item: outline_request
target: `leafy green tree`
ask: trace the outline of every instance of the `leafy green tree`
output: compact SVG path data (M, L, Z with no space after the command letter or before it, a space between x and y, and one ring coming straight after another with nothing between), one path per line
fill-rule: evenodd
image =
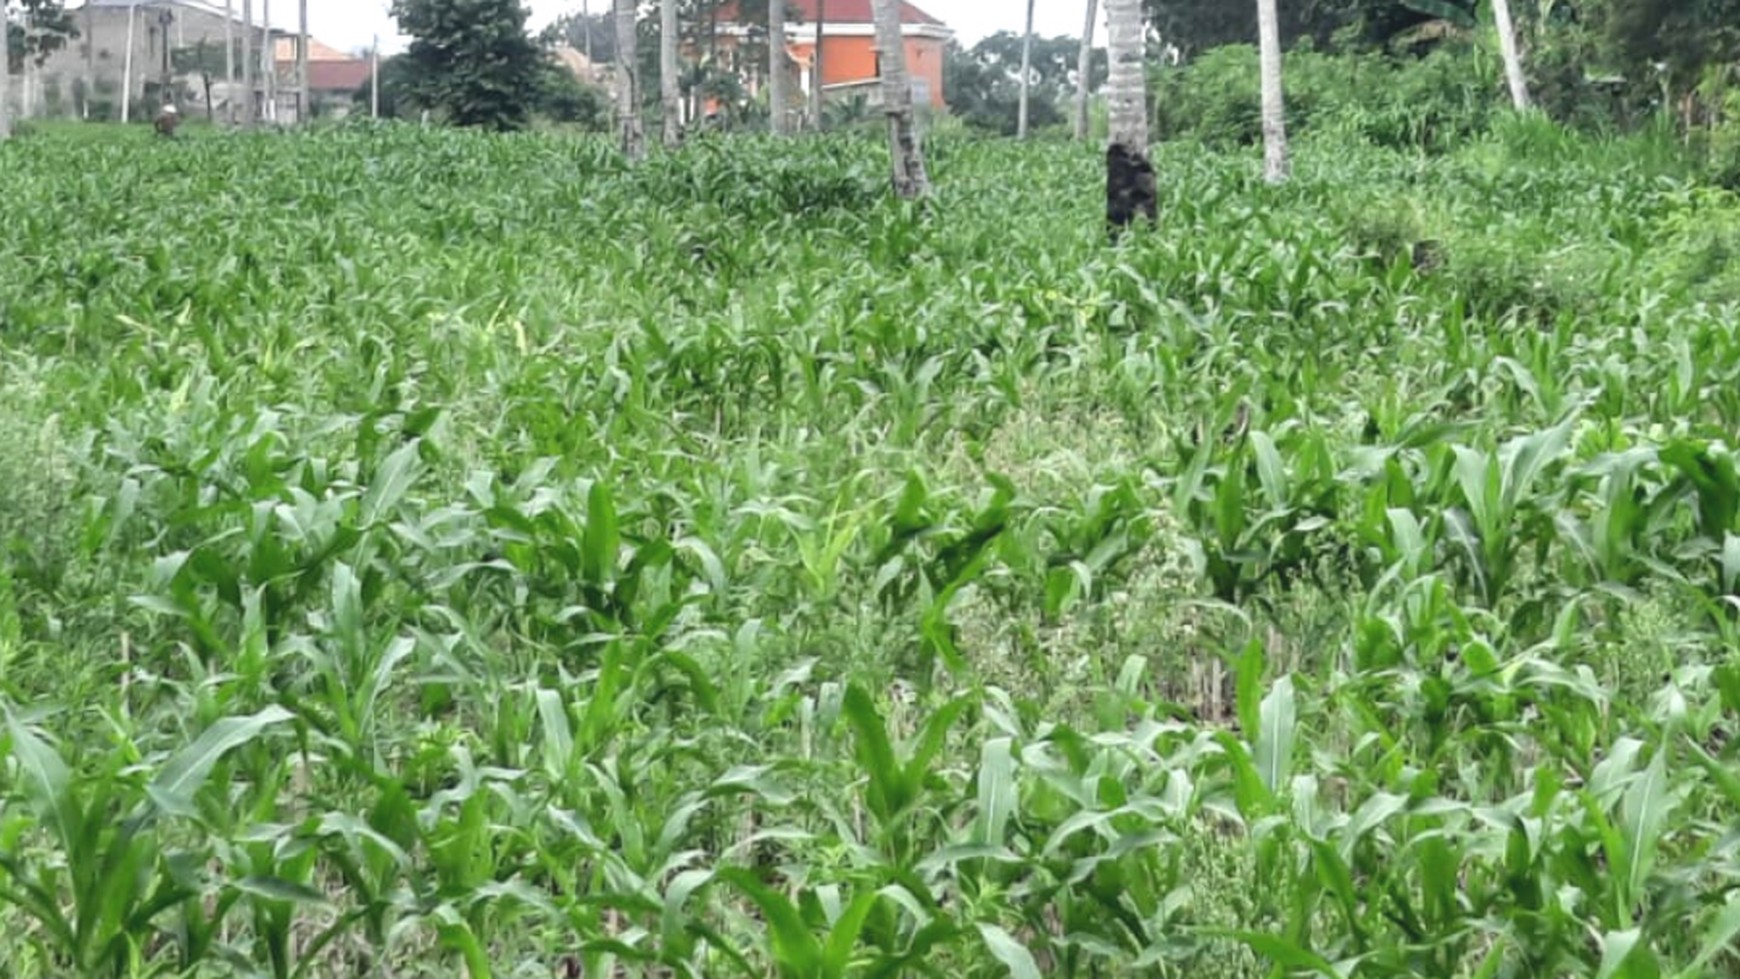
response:
M394 55L381 60L378 70L379 80L379 113L381 118L390 119L408 118L421 109L414 87L411 67L403 55ZM373 94L370 81L366 80L353 92L353 105L366 112L370 106Z
M945 88L951 110L973 127L1013 136L1018 128L1019 84L1022 40L1019 34L999 31L968 49L952 43L945 53ZM1074 93L1078 68L1079 40L1065 36L1048 38L1034 37L1031 57L1030 125L1039 129L1065 122L1063 107ZM1096 48L1091 55L1090 86L1096 88L1105 84L1109 66L1104 48Z
M554 122L576 125L589 131L602 132L608 127L609 110L605 94L596 87L585 84L569 70L553 58L544 58L541 62L540 88L534 112L539 116Z
M1475 0L1298 0L1282 5L1278 13L1281 39L1288 46L1307 36L1321 46L1338 38L1379 46L1410 29L1432 20L1444 20L1466 27L1475 23ZM1229 2L1225 0L1143 0L1148 23L1164 42L1176 46L1188 57L1211 48L1229 44L1254 44L1257 40L1257 14L1254 4Z
M541 64L544 54L526 31L527 9L517 0L394 0L392 10L403 32L415 38L403 56L409 85L419 103L442 113L454 124L507 131L527 126L542 91Z
M39 66L55 51L64 48L68 42L80 36L74 17L67 12L61 0L0 0L0 11L7 12L7 67L9 72L21 72L26 57L32 57ZM19 15L15 20L10 16L14 11Z
M1624 70L1634 75L1654 74L1653 65L1663 65L1666 87L1678 97L1690 92L1712 66L1740 63L1740 0L1607 0L1589 5L1608 49Z
M557 122L577 125L589 131L602 131L607 127L609 112L605 95L597 88L583 83L552 57L540 57L537 62L538 88L530 104L532 114ZM388 119L411 118L427 107L420 99L415 77L415 70L404 54L383 59L380 66L379 97L380 117ZM365 80L352 94L353 105L366 113L371 101L371 84Z

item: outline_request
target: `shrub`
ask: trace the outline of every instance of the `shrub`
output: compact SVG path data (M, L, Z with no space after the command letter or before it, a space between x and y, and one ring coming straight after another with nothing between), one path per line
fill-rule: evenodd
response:
M1286 56L1288 126L1294 134L1323 128L1387 147L1444 152L1486 130L1502 106L1477 59L1466 49L1444 47L1422 58L1399 58L1373 53L1327 54L1302 45ZM1254 46L1240 45L1212 49L1182 68L1161 70L1154 80L1156 136L1165 139L1192 139L1216 146L1250 145L1261 141L1258 57Z

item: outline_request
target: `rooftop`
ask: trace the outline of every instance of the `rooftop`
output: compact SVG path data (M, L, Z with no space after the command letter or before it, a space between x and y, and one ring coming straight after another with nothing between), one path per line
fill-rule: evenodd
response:
M871 0L826 0L826 24L873 24L874 20ZM787 0L788 17L800 23L814 23L818 18L819 0ZM899 4L902 24L915 25L944 26L944 22L909 2ZM729 3L720 9L721 21L735 21L738 11L736 3Z

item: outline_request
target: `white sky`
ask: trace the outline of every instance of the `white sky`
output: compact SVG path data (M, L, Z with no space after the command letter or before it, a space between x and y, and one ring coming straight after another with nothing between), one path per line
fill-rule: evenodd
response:
M379 33L383 52L391 53L402 48L408 40L398 36L388 0L308 0L310 32L319 40L343 51L366 49L375 33ZM914 0L920 8L945 21L967 46L998 30L1021 31L1026 7L1022 0ZM1050 0L1037 6L1034 31L1042 36L1079 35L1085 10L1084 0ZM530 24L534 31L564 13L581 11L583 0L528 0L532 13ZM296 0L280 0L272 5L272 23L280 28L295 29ZM594 14L609 8L610 0L584 0ZM1103 34L1103 20L1096 34Z

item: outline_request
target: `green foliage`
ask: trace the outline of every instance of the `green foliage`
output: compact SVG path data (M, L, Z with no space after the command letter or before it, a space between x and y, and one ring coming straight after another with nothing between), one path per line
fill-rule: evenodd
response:
M1330 55L1302 47L1286 55L1288 132L1361 139L1384 147L1442 152L1464 145L1500 119L1502 104L1492 95L1492 71L1465 48L1444 47L1423 58L1397 58L1377 53ZM1261 145L1257 52L1253 46L1228 46L1212 49L1183 68L1161 70L1154 79L1156 138L1196 140L1215 146Z
M1740 3L1735 0L1608 0L1594 4L1592 13L1609 50L1628 71L1647 73L1658 63L1664 66L1670 91L1678 94L1695 86L1708 65L1731 65L1740 55Z
M610 111L605 94L597 88L584 84L569 69L552 59L543 61L539 92L534 111L540 116L555 122L575 125L585 131L600 132L608 128Z
M0 252L0 876L0 973L25 979L71 975L1177 976L1706 975L1733 972L1740 933L1731 814L1739 803L1740 346L1730 265L1740 205L1675 152L1676 133L1596 139L1525 117L1424 155L1319 126L1300 140L1291 184L1266 186L1250 153L1161 145L1162 226L1106 246L1095 149L931 134L940 195L929 212L889 199L882 138L706 139L630 168L604 138L365 125L261 139L208 133L169 145L68 126L8 145Z
M1465 28L1475 24L1475 0L1310 0L1306 2L1277 4L1277 13L1283 44L1289 46L1306 39L1322 47L1334 40L1354 42L1361 47L1381 47L1422 24L1442 20ZM1165 43L1178 47L1188 59L1216 47L1257 43L1256 4L1225 3L1220 0L1144 0L1144 9L1149 23Z
M1020 73L1022 36L1008 32L999 32L981 40L969 50L951 42L946 51L944 87L950 110L974 128L1005 135L1014 135L1018 128ZM1075 96L1080 40L1066 37L1035 38L1032 51L1029 114L1030 127L1036 131L1064 124L1067 108ZM1104 85L1110 67L1103 48L1096 48L1091 56L1090 85L1096 89Z
M6 67L10 73L20 73L27 57L42 65L49 56L80 36L76 21L60 0L7 0L0 3L0 12L19 11L15 20L12 16L5 17Z
M528 10L517 0L395 0L392 10L401 30L414 39L402 57L404 83L419 104L438 112L456 126L475 126L502 131L526 127L541 96L549 89L540 51L525 30Z

